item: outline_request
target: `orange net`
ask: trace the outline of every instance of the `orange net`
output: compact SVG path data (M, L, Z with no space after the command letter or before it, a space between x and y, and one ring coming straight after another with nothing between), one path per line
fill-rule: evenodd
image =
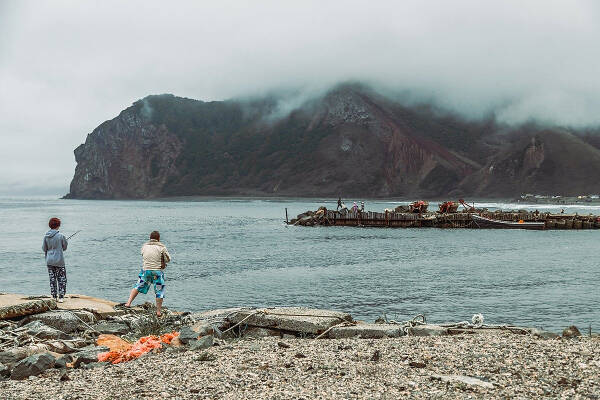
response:
M98 361L102 362L107 361L116 364L137 358L144 354L149 352L154 349L161 348L163 343L170 344L179 334L177 331L159 336L152 335L141 338L133 344L127 342L113 335L101 335L97 340L97 344L107 346L110 350L106 352L98 354Z

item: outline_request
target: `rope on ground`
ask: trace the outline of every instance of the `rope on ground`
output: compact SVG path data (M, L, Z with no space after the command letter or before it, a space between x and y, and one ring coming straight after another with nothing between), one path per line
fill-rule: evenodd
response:
M332 329L339 327L348 326L352 326L356 325L356 321L348 322L350 321L344 321L342 322L337 324L330 327L323 332L314 339L319 339L323 337L329 333Z
M250 314L234 325L226 330L222 332L222 336L223 335L233 329L240 325L251 317L258 314L263 313L264 313L264 310L256 310L256 311Z

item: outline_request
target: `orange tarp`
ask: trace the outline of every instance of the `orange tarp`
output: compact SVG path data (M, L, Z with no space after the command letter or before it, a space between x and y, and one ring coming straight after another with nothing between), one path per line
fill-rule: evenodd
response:
M154 349L162 347L162 343L169 344L180 334L177 331L159 336L152 335L141 338L133 344L129 343L114 335L100 335L97 340L97 344L107 346L110 350L106 352L98 354L98 361L102 362L107 361L116 364L134 359Z

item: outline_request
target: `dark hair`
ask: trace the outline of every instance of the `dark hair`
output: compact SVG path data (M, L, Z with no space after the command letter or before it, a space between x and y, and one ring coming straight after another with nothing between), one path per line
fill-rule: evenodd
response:
M158 231L154 231L150 233L150 239L154 239L158 241L160 240L160 235Z
M49 224L50 229L56 229L61 226L61 222L59 218L54 217L49 220Z

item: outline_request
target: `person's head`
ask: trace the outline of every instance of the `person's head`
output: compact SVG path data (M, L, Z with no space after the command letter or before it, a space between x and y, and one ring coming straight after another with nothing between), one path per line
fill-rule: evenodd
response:
M160 235L158 231L152 231L150 234L150 239L154 239L155 240L160 241Z
M50 219L48 224L51 230L52 229L57 229L60 227L61 223L60 219L55 217L54 217Z

